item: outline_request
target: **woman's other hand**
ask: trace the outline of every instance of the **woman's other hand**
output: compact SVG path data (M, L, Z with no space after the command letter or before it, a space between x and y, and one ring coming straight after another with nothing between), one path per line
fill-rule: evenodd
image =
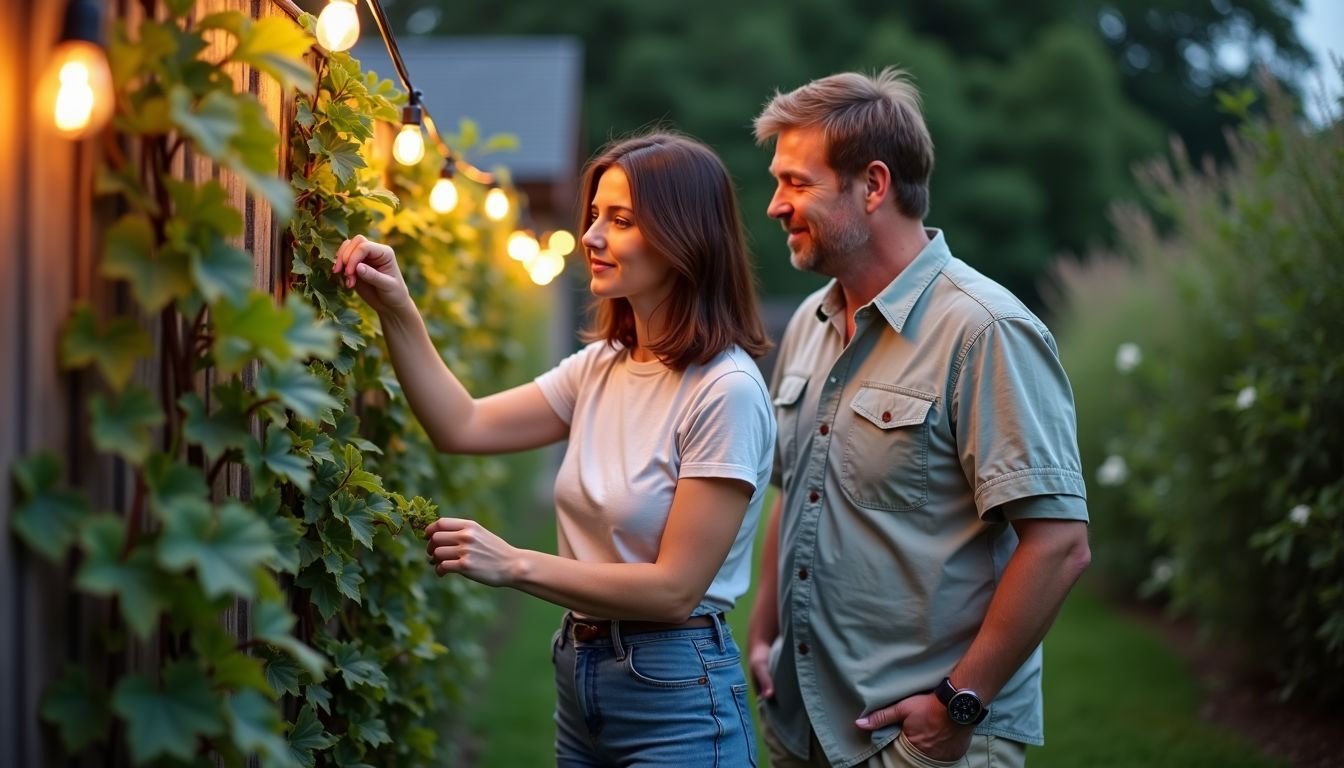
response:
M513 573L518 561L519 551L476 521L456 518L440 518L426 527L427 551L438 575L457 573L488 586L510 586L514 580Z
M342 243L336 253L332 270L347 288L352 288L380 315L394 314L414 307L408 288L397 264L395 253L390 246L372 241L360 234Z

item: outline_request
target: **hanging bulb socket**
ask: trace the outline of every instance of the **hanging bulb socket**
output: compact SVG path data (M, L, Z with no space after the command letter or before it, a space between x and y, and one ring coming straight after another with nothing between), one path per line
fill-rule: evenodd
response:
M96 0L69 0L63 19L61 41L85 41L102 47L103 42L102 32L103 14L103 6Z
M403 108L401 128L393 144L393 156L401 165L414 166L424 157L425 146L421 127L423 120L423 110L420 104L421 92L413 91L407 105Z

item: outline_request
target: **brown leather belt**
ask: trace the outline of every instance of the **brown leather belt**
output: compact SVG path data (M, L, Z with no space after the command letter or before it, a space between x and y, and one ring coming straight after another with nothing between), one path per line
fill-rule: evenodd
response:
M693 616L682 623L671 623L647 621L619 620L620 632L622 636L644 633L714 627L714 617L710 615ZM604 619L585 619L571 618L569 632L576 641L585 642L611 637L612 620Z

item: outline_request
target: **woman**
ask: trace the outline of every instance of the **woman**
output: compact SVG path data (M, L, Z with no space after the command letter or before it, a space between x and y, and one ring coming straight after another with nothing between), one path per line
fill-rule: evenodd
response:
M767 352L732 184L720 160L706 146L680 135L657 133L609 144L589 163L583 176L584 243L596 308L587 346L529 384L475 400L442 363L410 298L391 248L357 236L340 247L333 268L378 312L395 369L407 398L437 448L453 453L494 453L528 449L568 439L567 451L555 483L559 556L515 548L471 519L441 518L427 528L428 551L439 575L457 573L487 585L513 587L570 609L551 647L557 680L556 745L558 765L754 766L755 740L738 650L722 617L748 588L752 541L771 467L775 427L765 384L751 358Z

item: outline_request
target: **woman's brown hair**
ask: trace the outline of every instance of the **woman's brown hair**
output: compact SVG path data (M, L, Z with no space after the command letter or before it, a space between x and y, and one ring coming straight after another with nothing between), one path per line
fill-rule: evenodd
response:
M665 332L644 346L667 365L679 371L694 363L704 363L735 344L755 358L764 355L772 347L762 327L754 281L735 194L728 172L713 150L693 139L664 130L609 143L588 162L583 176L580 234L588 229L590 209L601 177L610 167L620 167L629 180L634 218L650 251L668 261L677 283L660 311L666 312ZM633 351L638 345L633 310L625 298L595 300L592 324L581 334L584 341L605 340Z

